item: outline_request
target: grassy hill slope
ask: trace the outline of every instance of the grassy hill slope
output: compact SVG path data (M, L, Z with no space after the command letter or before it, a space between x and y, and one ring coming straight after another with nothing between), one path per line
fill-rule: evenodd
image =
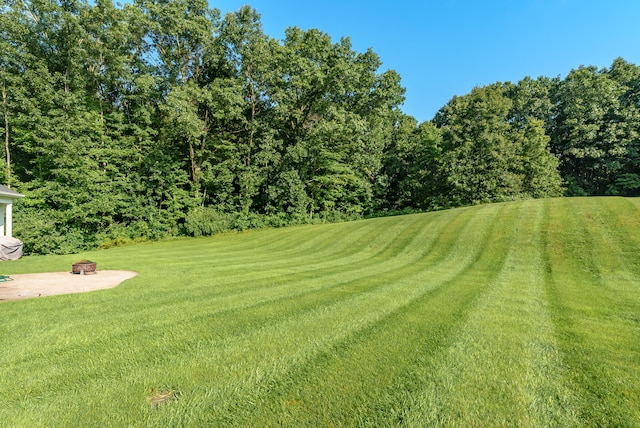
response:
M0 303L0 420L11 426L309 426L558 425L640 425L640 200L617 198L579 198L515 202L339 224L288 228L133 246L73 256L32 257L1 265L5 273L63 271L80 258L94 259L100 269L132 269L140 275L113 289L90 293Z

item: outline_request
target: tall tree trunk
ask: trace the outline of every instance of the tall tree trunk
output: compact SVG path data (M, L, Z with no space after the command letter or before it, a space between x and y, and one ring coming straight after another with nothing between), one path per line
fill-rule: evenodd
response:
M250 71L246 71L246 77L248 82L251 89L250 99L251 101L251 118L249 124L249 142L248 152L247 156L245 160L245 167L251 167L251 159L253 147L253 143L255 131L255 122L257 111L256 104L257 106L257 97L254 85L252 84L253 80L251 76Z
M198 173L199 168L197 163L195 151L192 141L189 138L189 155L191 166L191 174L193 183L197 186L199 186L199 182Z
M9 130L9 117L7 97L6 88L5 82L3 82L2 88L3 112L5 128L5 142L6 164L6 181L7 187L11 188L11 162L9 144Z

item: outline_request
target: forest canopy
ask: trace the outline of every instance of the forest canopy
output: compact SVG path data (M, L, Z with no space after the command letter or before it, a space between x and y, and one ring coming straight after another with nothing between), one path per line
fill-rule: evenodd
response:
M0 17L0 98L5 155L0 161L3 183L27 196L16 204L14 234L25 242L25 253L60 253L174 235L207 235L227 230L337 220L412 210L428 210L487 202L566 195L640 195L640 68L619 58L609 68L579 67L562 79L542 77L475 88L467 95L452 98L431 121L420 123L401 111L404 91L399 74L392 70L381 71L382 61L374 51L355 52L348 37L335 41L320 30L287 29L283 40L276 40L263 33L258 12L247 6L223 16L203 0L138 0L118 7L109 0L91 2L71 0L5 0Z

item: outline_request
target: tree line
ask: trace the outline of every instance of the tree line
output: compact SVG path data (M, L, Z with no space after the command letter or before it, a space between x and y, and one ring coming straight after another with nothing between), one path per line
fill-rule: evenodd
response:
M526 78L516 84L499 82L451 99L431 121L420 123L401 111L405 91L395 70L380 71L383 63L374 51L356 52L346 37L336 42L320 30L287 29L283 41L264 35L258 13L248 6L223 16L204 0L139 0L120 6L108 0L4 0L0 17L0 96L5 154L0 161L4 183L27 196L16 204L14 234L24 241L26 253L63 253L145 239L177 235L206 235L233 229L338 220L413 210L430 210L485 202L564 195L640 194L639 144L640 68L618 58L608 70L582 66L563 78Z

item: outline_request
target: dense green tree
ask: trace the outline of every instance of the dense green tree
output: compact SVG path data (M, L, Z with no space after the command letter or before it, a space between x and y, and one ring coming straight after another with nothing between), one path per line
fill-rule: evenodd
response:
M296 28L289 28L284 41L275 51L277 79L268 89L268 97L274 104L274 126L279 132L276 138L282 142L282 161L276 176L268 191L271 209L301 214L306 212L311 218L314 212L326 212L361 213L372 208L374 183L381 166L385 133L379 129L387 125L389 133L393 124L388 118L401 102L403 92L395 73L389 72L376 75L381 60L371 51L360 54L353 51L349 39L343 39L334 45L328 35L316 30L303 31ZM286 200L279 199L293 183L298 191L294 197Z
M640 194L640 68L618 58L608 70L582 66L564 78L526 78L516 84L496 83L452 99L431 122L419 123L399 110L405 93L394 70L379 72L382 60L372 51L354 52L348 37L335 42L322 31L288 28L282 41L264 35L258 13L247 5L223 17L204 0L140 0L116 6L109 0L23 0L3 2L0 17L0 130L4 150L0 163L2 180L27 196L16 205L16 235L24 239L27 253L67 252L139 238L155 238L177 233L206 234L228 229L342 218L406 209L421 210L517 198L555 196L561 192L560 169L570 194Z
M387 184L381 206L387 209L397 210L409 208L416 209L432 209L446 204L441 197L443 186L441 171L442 146L440 131L432 122L424 122L419 125L413 117L401 115L398 120L390 143L385 151L384 168Z
M640 196L640 67L627 62L621 58L616 58L609 70L609 76L624 88L620 100L621 108L619 120L619 130L618 139L623 141L625 153L620 162L620 167L612 183L608 187L608 193L632 196Z
M1 135L3 136L4 156L0 158L0 163L2 167L4 182L9 188L13 184L12 163L16 157L11 155L15 152L13 131L16 127L17 116L20 114L22 101L26 99L23 88L24 77L26 63L33 62L33 58L28 58L24 45L28 32L24 22L24 16L15 10L4 7L0 16L0 97L2 120Z
M268 97L267 88L274 79L274 67L272 55L278 44L263 33L259 15L251 7L245 6L236 12L227 14L222 22L218 43L227 62L223 91L217 98L227 100L225 109L219 109L215 131L214 149L208 163L210 180L209 191L211 202L225 210L239 211L246 217L251 210L263 212L266 198L265 189L269 177L280 158L281 143L275 135L276 131L271 123L273 102Z
M560 180L557 169L557 163L548 148L548 139L544 132L543 122L537 119L524 121L512 120L513 101L507 96L509 85L497 84L475 89L468 95L455 98L437 114L435 122L441 128L443 141L442 168L447 181L447 197L455 204L471 204L527 197L554 196L560 194ZM537 179L540 174L545 178Z
M453 98L437 115L436 124L441 128L443 137L443 167L449 188L448 195L455 204L468 204L501 200L516 196L520 187L520 179L511 168L514 164L516 153L515 146L507 139L511 128L505 120L511 106L510 100L503 95L502 88L497 85L481 88L476 88L467 96Z
M628 148L633 142L635 132L632 121L631 128L627 121L629 112L624 110L621 100L626 88L614 79L604 70L599 70L594 67L581 67L570 72L559 87L555 97L557 105L557 113L553 129L553 147L561 159L561 166L570 194L604 195L617 192L612 187L620 174L628 156Z
M515 132L515 142L519 151L515 169L522 179L521 190L521 195L525 197L541 198L546 197L561 196L563 190L563 184L559 169L559 162L556 156L550 154L550 138L545 132L545 122L535 118L528 121L524 128Z
M149 115L141 106L150 102L137 100L144 77L141 73L141 62L131 54L140 44L130 29L135 26L127 20L131 8L117 9L108 1L99 1L93 7L83 3L15 2L11 11L14 24L20 24L20 32L13 39L21 58L21 84L12 86L12 93L20 96L20 108L15 112L11 140L20 160L16 167L24 183L20 188L27 196L16 212L19 221L15 232L28 238L36 233L34 239L27 239L27 250L44 251L44 247L34 248L37 236L47 236L47 251L62 251L94 245L119 230L121 223L133 220L130 208L141 202L134 183L142 170L141 165L151 132ZM140 217L136 220L147 224L148 217Z
M515 84L506 83L504 86L505 94L512 102L512 106L509 115L509 121L518 127L522 129L532 120L539 120L543 122L546 130L549 132L555 115L555 110L552 95L557 89L560 82L559 78L554 78L540 77L534 80L530 77L526 77Z
M207 87L210 80L206 73L215 59L214 52L212 48L214 33L218 24L218 12L209 8L205 0L136 0L136 4L144 12L147 31L146 37L152 42L148 53L156 62L156 73L162 77L161 84L165 97L160 109L166 126L161 127L159 138L175 152L178 157L183 154L188 157L190 178L197 196L199 190L202 158L197 155L205 150L209 123L209 117L212 99Z
M22 45L23 57L36 59L23 64L26 78L22 90L25 97L32 102L23 106L16 122L18 129L14 134L14 140L30 160L25 167L28 177L24 187L28 197L25 205L41 213L53 223L59 236L86 228L91 233L111 222L110 216L113 212L113 205L99 184L106 181L101 178L103 172L94 156L100 141L94 137L100 134L101 116L88 101L91 97L92 82L87 69L90 63L87 47L90 37L82 24L88 12L88 6L77 2L53 3L34 2L14 4L24 13L23 29L29 42ZM87 195L100 191L94 200ZM22 221L23 225L29 225L29 221Z

